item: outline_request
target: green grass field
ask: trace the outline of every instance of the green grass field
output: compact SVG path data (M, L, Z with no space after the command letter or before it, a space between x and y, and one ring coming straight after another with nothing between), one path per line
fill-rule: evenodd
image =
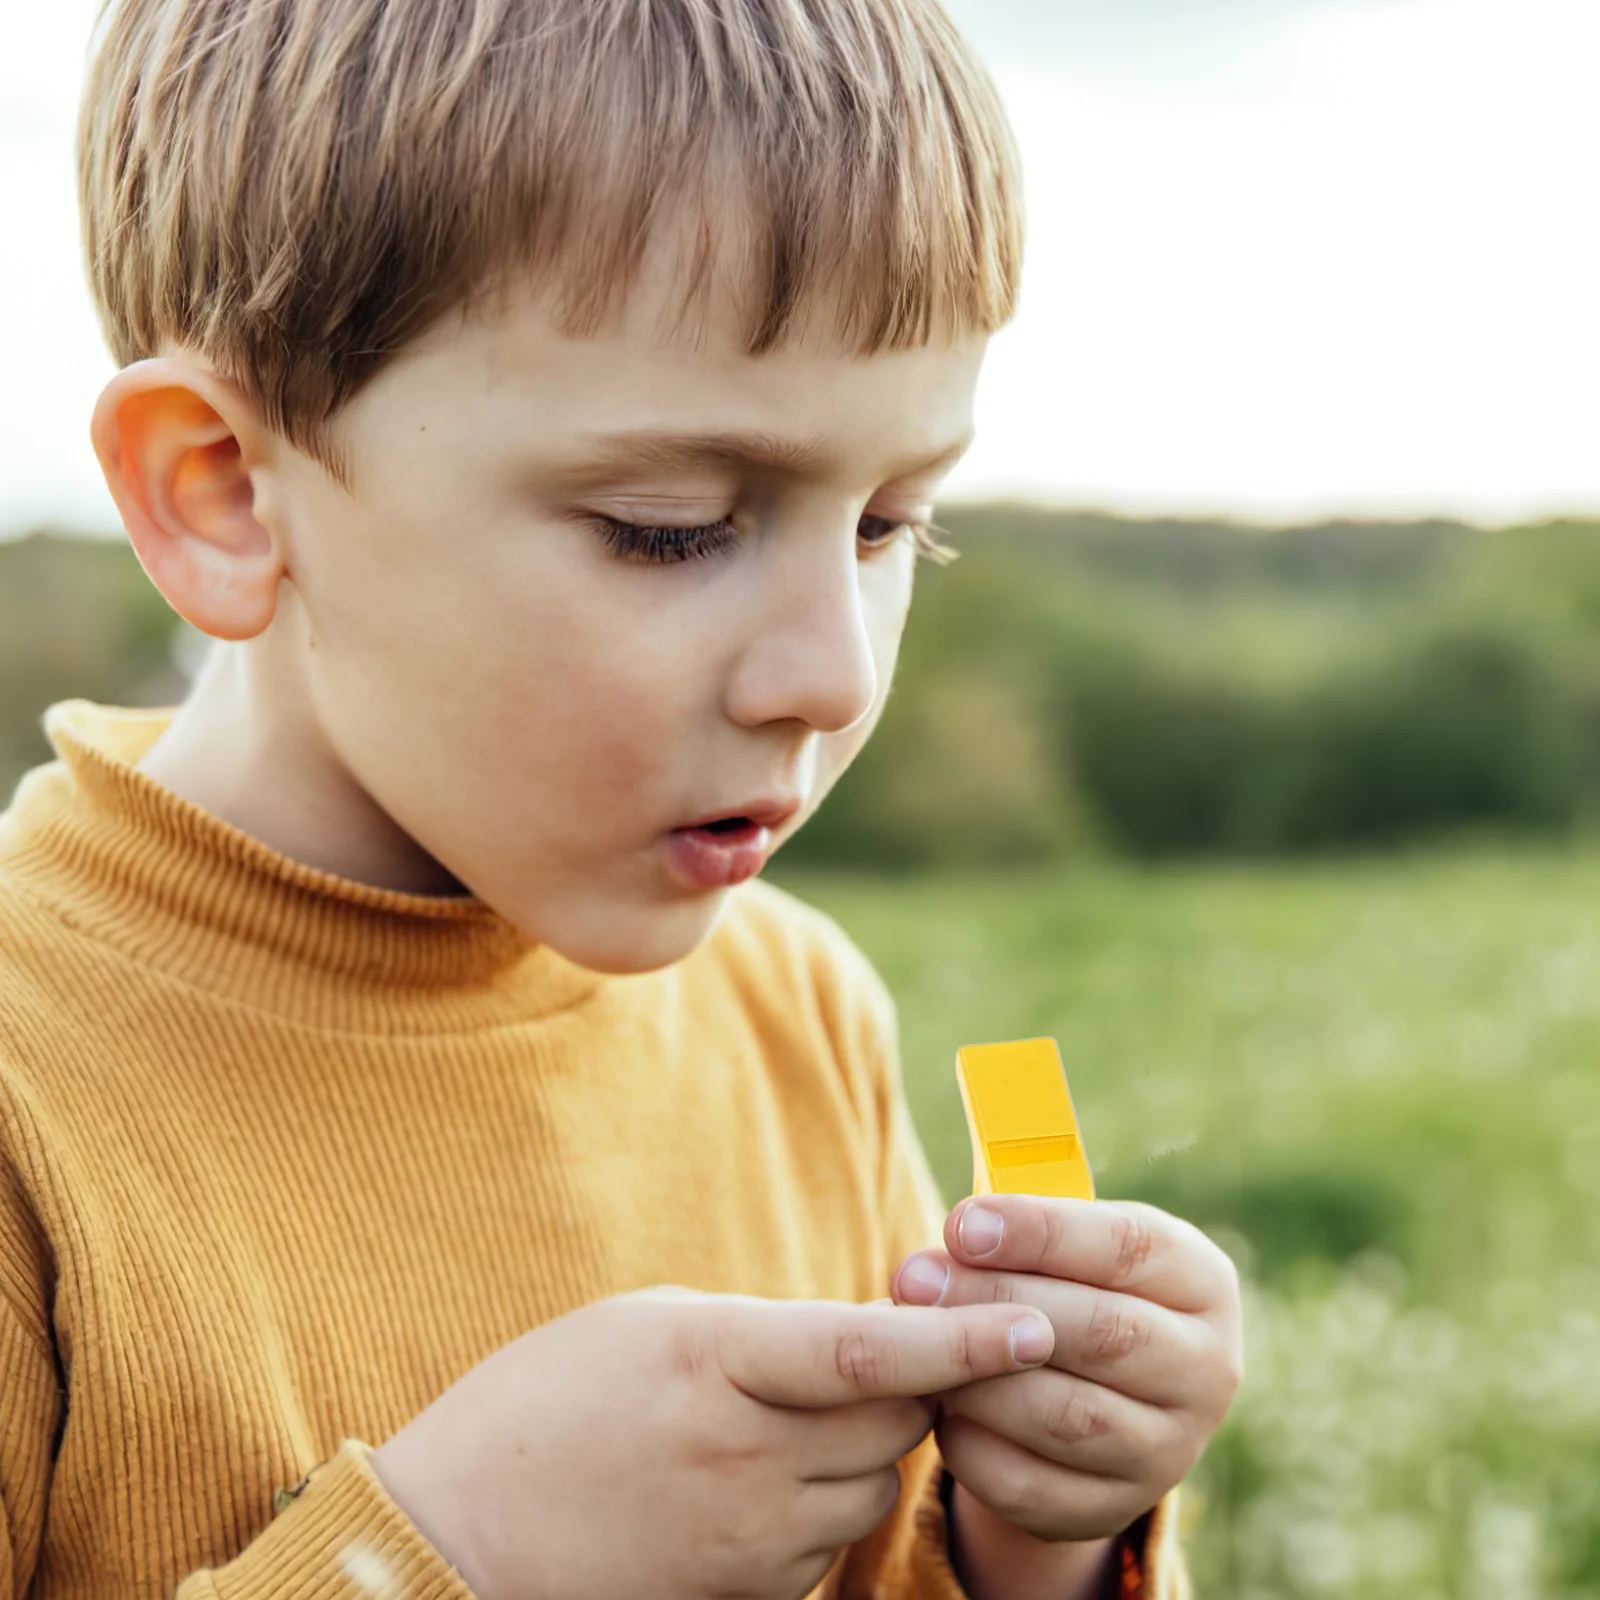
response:
M1478 853L1304 867L1141 872L1100 866L1036 877L874 881L773 871L772 877L834 914L877 963L899 1000L908 1091L930 1155L950 1199L970 1186L970 1154L952 1069L958 1044L1049 1033L1058 1038L1102 1195L1147 1198L1206 1227L1240 1262L1247 1290L1248 1372L1235 1412L1194 1476L1193 1565L1202 1600L1573 1600L1600 1595L1600 853Z

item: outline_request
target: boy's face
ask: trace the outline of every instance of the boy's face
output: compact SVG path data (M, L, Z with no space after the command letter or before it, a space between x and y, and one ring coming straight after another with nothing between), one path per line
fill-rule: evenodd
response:
M301 685L330 758L436 862L528 933L584 965L611 972L650 970L685 956L711 931L729 891L687 876L681 829L706 817L742 814L761 801L796 801L799 810L771 834L780 843L815 809L870 735L888 694L912 590L915 551L903 524L927 520L936 487L969 440L974 390L986 339L855 359L810 338L757 358L743 353L731 298L714 301L697 339L660 334L669 281L647 276L614 332L568 338L531 294L438 327L385 368L340 415L339 437L350 467L348 491L306 455L283 450L276 529L288 564L272 633L292 637ZM649 541L685 547L693 558L650 561ZM611 547L623 537L647 542L635 555ZM619 523L669 531L628 535Z

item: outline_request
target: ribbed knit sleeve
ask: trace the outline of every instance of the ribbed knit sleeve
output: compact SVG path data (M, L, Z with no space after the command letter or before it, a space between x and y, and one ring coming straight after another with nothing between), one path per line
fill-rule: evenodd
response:
M458 1572L433 1547L387 1493L370 1464L371 1445L347 1438L330 1459L312 1471L299 1493L239 1555L222 1567L197 1572L178 1587L177 1600L472 1600L472 1592Z
M348 1438L329 1460L311 1472L297 1494L239 1555L222 1567L198 1571L178 1586L177 1600L474 1600L470 1588L391 1498L369 1464L370 1445ZM53 1449L63 1400L48 1322L48 1248L3 1154L0 1150L0 1598L19 1600L33 1592L50 1494Z
M58 1392L51 1360L33 1330L23 1324L8 1305L0 1308L0 1594L19 1600L29 1592L42 1538L50 1472L50 1449L58 1407Z
M52 1447L60 1415L61 1395L46 1317L45 1257L41 1242L0 1151L0 1596L16 1600L30 1592L42 1542L50 1479Z
M880 1204L888 1247L887 1271L892 1272L905 1256L921 1248L941 1248L946 1207L917 1134L903 1090L896 1012L892 996L864 957L862 995L851 1046L863 1051L874 1078L878 1125L882 1131ZM895 1513L872 1537L853 1548L834 1574L840 1600L968 1600L952 1565L947 1510L948 1478L932 1437L900 1463L902 1493ZM1117 1553L1120 1581L1117 1600L1190 1600L1190 1587L1177 1535L1179 1492L1176 1488L1122 1536Z

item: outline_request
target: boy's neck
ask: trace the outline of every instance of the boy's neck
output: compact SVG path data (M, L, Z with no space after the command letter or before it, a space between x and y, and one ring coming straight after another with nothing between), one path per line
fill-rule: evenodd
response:
M167 729L139 763L139 769L155 781L288 858L356 882L417 894L452 896L464 893L463 886L413 839L363 789L338 754L313 711L300 663L289 660L283 628L274 626L263 639L247 643L215 642L202 673Z

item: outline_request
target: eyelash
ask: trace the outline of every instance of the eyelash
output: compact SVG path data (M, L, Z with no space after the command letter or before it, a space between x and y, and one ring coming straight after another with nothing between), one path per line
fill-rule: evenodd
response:
M738 536L729 519L697 527L671 528L634 524L603 515L596 519L609 548L617 555L649 564L664 564L711 557L737 542ZM895 529L895 539L910 532L918 556L935 560L948 559L955 553L934 538L934 530L926 524L894 523L883 517L863 517L862 522L876 522ZM889 538L872 546L874 553L889 548L895 540Z

